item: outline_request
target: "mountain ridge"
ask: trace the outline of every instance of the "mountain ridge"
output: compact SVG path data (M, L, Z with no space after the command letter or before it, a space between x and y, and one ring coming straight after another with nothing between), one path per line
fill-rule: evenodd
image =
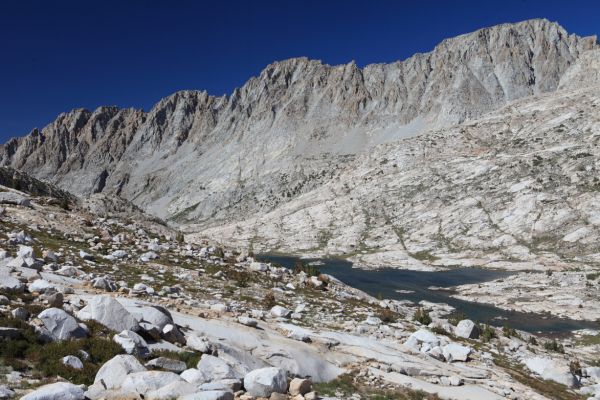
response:
M63 114L46 127L0 146L0 164L17 168L82 195L100 192L119 195L145 210L180 226L193 225L196 229L225 225L274 210L300 195L334 181L351 160L380 144L390 143L428 131L469 121L524 97L554 92L571 66L576 64L582 54L599 47L596 38L570 35L558 24L545 20L529 20L514 24L502 24L444 40L431 51L389 64L370 64L360 69L355 62L334 66L303 57L274 62L229 95L213 96L204 91L179 91L162 99L148 112L131 108L101 107L93 111L79 109Z

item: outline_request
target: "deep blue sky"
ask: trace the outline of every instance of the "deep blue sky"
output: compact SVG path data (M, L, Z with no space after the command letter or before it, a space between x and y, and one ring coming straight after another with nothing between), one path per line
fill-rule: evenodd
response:
M161 98L181 89L205 89L216 95L229 93L272 61L298 56L320 59L329 64L345 63L354 60L360 65L404 59L417 52L429 51L442 39L499 23L541 17L560 22L569 32L584 35L600 33L600 2L579 0L425 1L362 1L340 0L296 1L287 0L269 1L149 1L122 0L118 1L1 0L0 8L0 143L12 136L26 134L33 127L43 127L61 112L80 107L92 109L100 105L114 105L148 109Z

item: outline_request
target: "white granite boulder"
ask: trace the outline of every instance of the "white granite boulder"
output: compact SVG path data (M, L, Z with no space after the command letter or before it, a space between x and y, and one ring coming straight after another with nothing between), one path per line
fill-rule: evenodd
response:
M82 386L76 385L66 382L58 382L39 387L34 391L22 397L21 400L85 400L84 390Z
M88 304L77 313L78 318L85 320L94 320L110 329L114 331L120 332L124 330L129 330L135 332L139 330L139 325L137 320L116 300L109 296L94 296L88 303Z
M102 366L98 371L95 378L94 383L100 383L108 389L115 389L120 387L127 376L132 373L147 371L146 369L137 359L137 358L131 355L117 355L102 365Z
M73 338L79 338L87 336L85 331L78 323L75 318L63 310L58 308L50 308L41 312L38 317L42 322L53 340L67 340Z
M285 371L279 368L270 367L254 370L244 376L244 386L246 390L250 395L258 397L269 397L273 393L287 393L287 379Z

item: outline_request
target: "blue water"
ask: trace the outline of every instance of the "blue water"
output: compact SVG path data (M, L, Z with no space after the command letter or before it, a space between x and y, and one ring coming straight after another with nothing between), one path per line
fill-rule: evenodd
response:
M541 314L507 311L490 305L460 300L451 297L452 291L448 289L444 290L432 290L428 287L449 288L453 286L483 282L502 278L511 275L511 272L476 268L455 268L445 271L431 272L413 271L390 268L383 268L376 270L368 270L353 268L351 262L341 259L318 259L325 264L316 266L320 272L332 275L346 284L361 290L373 296L382 296L389 299L406 300L416 303L422 300L449 304L473 320L487 323L497 326L501 326L507 323L512 327L523 331L547 333L564 333L574 330L587 328L594 329L600 329L600 324L595 322L570 320L554 317L549 314ZM258 256L262 260L274 263L289 268L293 267L298 258L289 256L266 254ZM412 293L398 293L397 290L406 290ZM305 263L316 260L301 260Z

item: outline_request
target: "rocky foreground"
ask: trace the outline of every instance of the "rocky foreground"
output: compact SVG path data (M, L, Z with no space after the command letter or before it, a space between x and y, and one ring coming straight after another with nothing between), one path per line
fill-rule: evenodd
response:
M251 255L206 244L196 245L183 242L182 236L121 200L97 195L83 201L10 169L2 169L4 185L0 187L0 398L47 399L345 399L543 399L548 398L577 399L600 394L600 368L595 366L599 340L596 332L583 332L559 340L474 323L446 305L376 299L318 272L314 267L299 265L294 271L255 260Z

